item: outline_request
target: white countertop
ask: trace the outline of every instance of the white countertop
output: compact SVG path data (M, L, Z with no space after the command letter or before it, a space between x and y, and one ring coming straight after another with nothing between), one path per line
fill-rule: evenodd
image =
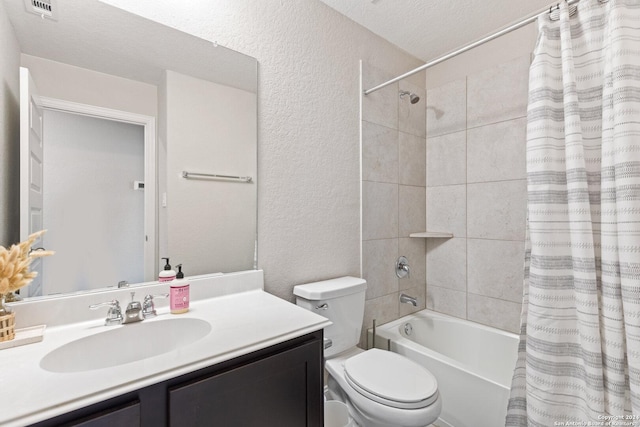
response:
M143 322L161 321L171 318L199 318L210 323L211 331L203 338L174 351L119 366L82 372L56 373L46 371L39 366L41 358L54 349L77 339L113 328L126 328L130 325L104 326L104 320L93 320L46 328L43 342L1 350L0 355L1 376L0 399L3 408L0 412L0 426L22 426L40 421L215 364L321 329L331 324L327 319L267 293L260 289L255 289L191 302L189 313L177 315L170 314L167 307L159 308L157 317ZM123 346L139 345L144 346L145 342L122 342Z

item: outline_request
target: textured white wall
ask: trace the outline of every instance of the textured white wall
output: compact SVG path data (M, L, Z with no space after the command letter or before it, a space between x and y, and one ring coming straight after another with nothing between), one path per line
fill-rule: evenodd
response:
M258 120L258 252L259 268L265 269L265 290L292 301L292 288L295 284L338 276L360 275L359 59L397 75L418 66L420 62L317 0L284 1L280 0L219 0L214 5L208 0L190 0L188 9L180 0L103 0L108 3L256 57L259 63Z
M5 12L4 3L0 1L0 142L0 245L6 246L16 242L19 238L19 228L17 227L19 215L19 79L20 53L19 46Z

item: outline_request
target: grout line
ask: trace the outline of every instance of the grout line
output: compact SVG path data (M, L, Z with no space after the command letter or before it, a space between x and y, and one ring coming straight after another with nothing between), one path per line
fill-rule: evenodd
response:
M527 181L527 177L526 176L522 178L509 179L501 180L483 181L471 182L467 184L472 184L474 185L479 184L492 183L511 182Z
M469 294L486 298L488 298L500 301L507 302L514 304L522 304L522 300L521 298L519 302L514 302L514 301L502 298L495 297L487 295L480 294L473 292L468 292L468 294Z
M485 295L473 292L467 292L449 287L436 285L432 283L431 283L427 285L432 287L446 290L461 293L465 295L465 296L469 294L482 297L510 303L515 304L522 304L522 301L514 302L514 301L502 298L495 297L493 296Z
M428 208L429 204L427 195L428 195L428 143L428 116L427 112L428 100L428 92L425 87L425 113L424 118L425 127L424 146L425 152L423 160L424 161L425 195L425 230L427 229L428 221ZM424 239L424 253L423 260L425 269L424 292L424 307L427 309L429 293L427 282L428 270L427 253L428 245L426 239ZM425 86L427 78L425 72Z
M426 134L424 135L419 135L399 129L399 126L396 128L388 126L389 125L379 123L364 119L362 119L361 122L385 128L385 129L392 130L412 136L413 136L417 138L426 138Z
M360 268L359 267L360 278L365 276L364 268L364 201L364 128L363 111L364 107L363 102L364 73L363 60L359 59L359 96L358 100L359 106L359 158L358 160L359 164L359 230L359 258Z
M380 241L397 239L404 237L385 237L381 238L365 239L363 239L363 243L364 242Z
M426 138L429 139L434 139L443 137L448 136L459 133L466 132L466 128L463 129L455 130L441 134L431 135L426 135Z
M525 239L524 238L520 240L508 239L490 238L480 237L471 237L467 236L466 238L469 240L484 240L493 241L512 242L516 242L521 243L525 241Z
M448 287L444 286L440 286L432 283L427 283L429 287L430 286L436 288L449 290L454 292L458 292L466 295L468 293L466 292L461 290Z
M401 178L400 179L401 172L400 174L401 164L400 141L400 130L398 130L396 134L396 139L395 137L396 143L396 150L397 158L396 156L397 162L397 174L396 178L399 185L400 184Z
M465 116L465 127L465 128L457 130L449 131L439 134L427 134L426 138L430 139L437 138L457 133L464 132L470 130L474 130L480 128L499 124L522 119L526 119L527 115L526 114L522 116L518 116L511 118L505 119L470 127L466 127L468 124L466 123L467 119ZM465 114L466 116L466 109Z
M465 242L465 319L469 319L468 284L468 278L469 274L468 269L468 264L469 254L467 241L467 237L469 234L469 226L468 215L469 183L467 182L468 176L468 140L467 136L469 131L468 126L468 75L465 75L465 132L464 136L465 140L465 238L464 236Z
M517 116L500 120L494 122L486 123L474 126L468 127L467 126L467 130L472 130L484 127L495 125L517 120L526 119L527 115L525 111L525 114L521 116Z
M425 189L428 187L418 185L408 184L398 184L398 185L406 187L410 187L421 188Z
M467 183L458 183L456 184L438 185L429 187L425 187L428 189L443 188L448 187L461 186L465 186L466 188Z
M385 184L400 185L404 185L406 184L401 184L397 182L385 181L379 181L367 179L363 179L362 182L376 183Z
M429 186L426 188L432 188L447 187L461 185L469 185L469 184L473 185L482 184L493 183L514 182L525 181L528 179L525 177L521 178L507 179L502 180L480 181L468 182L437 185Z
M363 124L364 123L371 124L376 126L383 127L387 129L396 131L400 132L401 131L397 128L391 127L387 125L378 123L368 120L362 119Z

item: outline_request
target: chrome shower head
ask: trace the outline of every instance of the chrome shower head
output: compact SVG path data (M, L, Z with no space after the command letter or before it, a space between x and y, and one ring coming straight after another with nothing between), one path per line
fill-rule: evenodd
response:
M400 98L402 98L406 95L408 95L410 100L411 105L412 104L415 104L419 102L420 99L419 96L414 93L406 91L400 91L399 94Z

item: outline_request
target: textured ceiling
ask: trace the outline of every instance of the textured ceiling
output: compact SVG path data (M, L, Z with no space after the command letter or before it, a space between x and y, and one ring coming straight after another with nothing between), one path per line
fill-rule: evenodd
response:
M329 6L414 56L427 62L479 39L549 5L550 0L348 0L320 0Z
M129 13L96 0L65 0L56 2L57 20L43 19L39 16L26 12L24 0L4 0L6 10L23 53L126 78L153 84L159 84L166 69L250 91L256 91L256 76L257 64L255 59L223 47L216 47L210 42Z

